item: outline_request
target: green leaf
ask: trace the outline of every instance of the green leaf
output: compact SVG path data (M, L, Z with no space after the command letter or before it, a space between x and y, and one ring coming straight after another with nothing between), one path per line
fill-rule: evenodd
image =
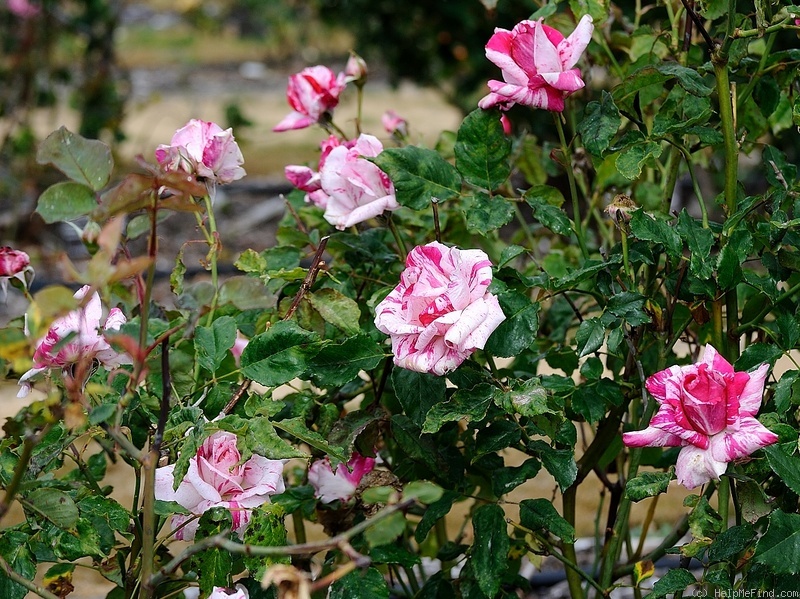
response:
M668 472L643 472L634 478L627 481L625 488L625 497L635 502L667 492L670 482L674 477L674 473L671 468Z
M438 521L449 513L455 501L460 497L458 493L451 491L445 491L441 498L427 506L426 510L423 512L422 517L417 525L414 536L417 543L422 543L425 539L430 531Z
M251 455L255 454L274 460L296 458L309 458L308 454L294 447L279 436L272 422L266 417L259 417L244 419L235 415L229 415L216 422L219 429L234 433L238 436L238 445L243 461L249 459Z
M317 334L304 330L293 321L281 321L274 324L264 333L252 338L244 350L241 357L242 371L245 376L265 386L277 386L296 378L309 369L312 360L323 346Z
M73 182L61 182L47 188L39 197L36 211L46 223L50 224L61 221L69 221L86 215L97 207L97 199L94 191L85 185Z
M287 529L284 523L285 511L281 504L266 503L253 509L242 539L245 544L264 547L279 547L288 545ZM263 578L264 573L268 567L274 564L287 564L291 563L290 555L280 556L267 556L245 555L242 560L249 571L250 576L259 580Z
M486 504L475 510L472 520L474 533L474 542L472 547L471 562L479 588L487 597L495 597L499 590L502 578L509 566L508 555L510 548L510 540L507 533L507 526L503 509L495 504Z
M210 327L196 326L194 343L197 362L210 373L215 373L228 353L229 349L235 344L237 329L235 320L229 316L222 316L214 321Z
M586 107L584 115L578 126L578 131L587 150L595 156L601 156L608 147L611 140L616 134L621 124L621 119L619 111L614 103L612 96L607 91L602 91L602 98L600 102L592 101Z
M405 485L403 489L403 499L415 499L421 503L426 504L431 504L437 502L442 496L444 491L440 486L428 481L420 480L413 481Z
M218 302L220 306L231 305L243 311L259 309L263 310L274 307L277 299L265 289L264 285L259 279L245 276L232 276L225 280L220 289Z
M478 431L476 437L474 462L482 456L488 454L493 454L509 447L515 446L519 443L521 435L521 429L515 420L498 420L493 422L488 426Z
M534 343L539 326L539 310L541 305L537 302L532 302L527 296L516 291L511 290L498 295L498 300L506 318L495 330L489 338L485 346L486 351L495 356L502 357L512 357L522 352Z
M36 509L39 514L50 521L58 527L66 529L74 527L77 523L79 516L79 511L72 498L64 492L53 488L39 488L30 493L27 498L28 502Z
M689 215L684 208L679 215L676 229L681 238L685 241L690 253L690 272L703 281L711 278L713 271L713 262L709 259L714 242L714 237L710 229L702 227L700 223Z
M36 160L40 164L51 164L60 170L73 181L85 185L95 191L99 191L108 183L113 167L113 161L110 148L102 142L97 140L89 140L71 132L63 126L51 134L41 143L37 152Z
M0 537L0 554L14 571L26 579L32 581L36 574L36 562L28 547L28 535L14 529L6 529ZM3 569L0 569L0 597L7 599L24 599L28 593L27 589L8 578Z
M495 395L496 387L488 383L482 383L471 389L458 389L448 401L436 404L428 412L422 428L422 433L436 433L447 422L458 421L462 419L473 422L479 422L485 417Z
M537 475L541 468L541 463L535 458L528 458L519 466L504 467L492 470L491 475L492 491L498 498L510 492L514 489L532 479Z
M422 427L426 420L426 416L431 408L435 405L445 401L446 382L445 378L426 373L422 373L400 368L393 368L391 378L395 394L404 412L418 427Z
M579 353L579 359L595 352L602 347L605 337L606 329L598 317L593 317L582 321L576 333L575 339Z
M690 531L694 539L700 539L711 538L721 531L722 525L722 520L720 516L711 506L705 497L700 497L698 501L695 496L689 496L684 500L684 505L691 505L692 501L697 501L689 515L689 525Z
M796 493L800 495L800 458L796 456L787 454L780 445L775 444L763 448L766 455L769 465L772 470L786 486Z
M433 197L443 201L459 195L461 188L461 178L456 168L445 160L435 151L414 146L407 146L403 148L390 148L383 151L376 157L371 160L390 177L394 185L398 203L416 210L428 208Z
M348 461L348 456L339 448L331 446L326 440L317 433L309 429L306 425L303 418L297 418L278 421L272 421L272 425L276 428L290 434L306 444L325 453L330 456L336 461L344 463Z
M695 576L688 570L680 568L670 570L653 585L653 589L650 595L648 595L648 599L657 599L666 598L686 589L688 586L697 582Z
M753 524L771 512L774 506L772 506L764 491L758 483L750 481L737 481L736 486L738 502L740 502L743 518L748 522Z
M520 514L520 525L533 531L544 530L553 534L562 540L568 543L574 542L575 538L575 528L561 516L552 503L546 499L541 498L539 499L527 499L522 501L519 508Z
M523 198L533 210L533 215L543 226L560 235L569 237L573 233L572 223L560 206L554 205L545 201L541 194L546 192L549 186L534 186L524 194Z
M487 193L479 192L474 195L464 197L461 203L461 208L466 220L467 230L471 233L485 235L489 232L499 228L508 223L514 216L513 204L500 195L490 197Z
M532 417L547 413L553 413L553 409L548 404L548 394L537 378L531 378L521 383L517 382L511 390L506 392L495 390L493 399L496 405L510 414L516 413L526 417Z
M217 548L211 547L194 554L187 563L188 568L195 571L198 576L199 586L203 595L208 596L215 586L222 587L232 587L233 560L234 556L228 551ZM227 531L231 531L233 525L230 511L221 507L212 507L200 517L196 535L197 539L209 538Z
M341 343L324 345L318 353L309 359L309 369L307 373L315 384L323 388L339 387L355 379L361 370L368 371L376 367L384 357L384 349L368 336L362 334L345 340Z
M562 492L571 486L574 482L577 476L577 465L575 461L573 451L564 449L554 449L544 441L537 440L530 443L529 447L539 458L549 473L554 477Z
M746 371L757 367L765 363L769 363L773 367L776 362L784 353L778 346L772 344L760 343L753 343L746 348L734 365L737 371Z
M656 159L661 155L662 149L662 144L652 141L644 141L627 147L620 151L615 162L617 168L620 174L629 180L633 181L639 178L646 163L651 159Z
M389 599L390 593L389 589L383 576L376 568L370 567L366 571L358 570L354 570L333 583L330 588L328 599Z
M644 241L649 241L662 244L671 258L680 258L683 247L681 239L670 224L663 220L657 219L650 216L643 210L638 210L631 215L631 232L633 236Z
M504 133L500 118L499 112L477 109L466 116L459 129L454 150L456 161L456 167L467 183L491 192L500 187L510 175L509 156L511 152L511 141Z
M646 298L641 293L629 291L613 295L609 300L606 306L606 312L610 313L620 318L624 318L632 327L650 322L650 317L643 309Z
M406 526L406 520L404 514L400 512L396 512L383 519L379 525L373 526L367 529L364 534L365 539L370 548L371 548L391 543L405 532Z
M361 329L359 323L361 312L357 302L332 288L325 288L315 292L309 293L305 296L313 307L324 320L349 335L357 335Z
M719 534L709 548L708 557L711 562L726 561L732 560L749 547L752 542L756 537L756 532L750 524L744 524L731 527Z
M800 515L792 513L787 514L778 509L770 515L768 528L757 544L753 560L768 566L773 573L780 574L797 575L800 570Z
M720 251L717 262L718 283L723 290L731 289L737 285L743 279L742 266L753 246L752 234L746 229L742 227L734 229L728 237L727 241Z

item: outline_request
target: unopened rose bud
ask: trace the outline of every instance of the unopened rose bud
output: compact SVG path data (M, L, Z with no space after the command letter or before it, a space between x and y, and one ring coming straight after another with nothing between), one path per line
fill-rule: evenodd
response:
M407 137L409 126L407 120L400 116L393 110L388 110L381 116L381 121L384 128L387 132L400 139Z
M359 87L364 85L366 82L368 74L368 69L365 60L359 55L351 51L351 54L346 64L345 71L345 81L348 83L352 82Z

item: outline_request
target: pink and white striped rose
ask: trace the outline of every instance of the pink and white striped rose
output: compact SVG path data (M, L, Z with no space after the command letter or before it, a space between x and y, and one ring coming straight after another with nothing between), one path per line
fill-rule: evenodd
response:
M542 20L536 21L525 20L519 23L510 31L498 27L486 46L486 57L502 70L503 81L491 80L487 83L491 92L478 103L480 107L486 109L497 106L505 110L516 104L560 112L564 110L564 101L567 96L584 87L580 71L575 65L591 39L593 31L592 18L588 14L581 19L573 33L566 38L556 29L543 24Z
M169 145L160 145L156 150L156 159L165 171L184 171L208 181L223 184L230 183L245 176L246 172L241 166L244 161L243 156L230 128L225 131L216 123L193 119L174 134Z
M37 342L33 358L33 366L19 380L20 390L17 397L26 397L31 389L31 380L39 374L50 369L64 369L83 360L87 361L96 360L105 367L112 368L131 363L131 358L127 354L118 352L111 347L103 333L110 331L117 331L127 320L122 311L117 308L111 308L102 326L104 332L100 332L102 315L102 306L99 294L95 291L85 305L53 321L46 335ZM76 299L83 300L90 289L88 285L78 290L74 295Z
M690 489L719 478L726 470L728 462L748 456L758 449L776 442L779 437L762 425L755 417L760 407L769 365L764 363L751 372L736 372L731 364L721 356L713 346L706 345L703 356L699 363L681 367L673 366L649 377L646 382L647 389L660 405L646 429L622 434L624 443L633 447L656 446L681 446L676 471L679 483Z
M315 491L315 496L325 503L330 503L336 500L347 502L353 497L364 475L373 470L376 462L374 458L365 457L354 452L347 464L339 464L334 472L328 457L316 461L309 467L308 479Z
M5 246L0 248L0 291L2 291L2 298L6 297L8 283L10 279L14 278L19 280L24 284L28 285L25 276L29 272L33 273L28 253Z
M287 100L293 111L274 127L273 131L278 132L309 127L317 123L326 116L330 117L330 113L338 104L340 95L346 85L346 76L343 72L336 76L332 70L325 66L320 65L303 69L300 73L290 76L287 88Z
M399 284L376 308L375 325L381 331L391 336L395 365L415 371L444 375L454 370L477 349L482 349L490 335L506 319L496 297L487 291L492 279L491 263L483 250L462 250L435 242L414 248L409 254Z
M375 157L383 151L382 143L374 136L361 134L349 148L347 143L331 149L320 169L320 182L322 191L328 196L325 208L324 218L338 229L342 230L379 215L386 211L393 211L400 207L396 200L394 187L388 176L373 163L364 157Z
M174 490L174 464L156 469L155 497L160 500L176 502L197 516L214 507L222 507L230 511L233 522L233 529L241 536L250 519L252 509L268 502L271 495L282 493L285 489L283 478L283 462L255 455L242 464L241 455L237 447L237 437L233 433L218 431L206 439L190 461L187 475ZM174 515L171 522L174 529L178 529L175 535L176 539L193 540L198 527L198 520L185 515Z
M320 143L321 153L317 172L307 166L297 165L286 166L284 171L287 179L297 188L307 192L305 200L323 209L326 208L329 196L322 188L320 172L324 166L328 156L334 148L341 146L348 148L355 146L356 140L343 140L332 134Z

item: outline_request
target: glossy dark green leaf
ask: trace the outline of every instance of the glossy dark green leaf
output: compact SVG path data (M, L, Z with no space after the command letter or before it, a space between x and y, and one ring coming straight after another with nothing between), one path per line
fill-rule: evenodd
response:
M766 446L763 450L766 454L769 465L772 470L786 486L796 493L800 494L800 457L786 452L781 444Z
M79 511L73 499L66 492L51 488L39 488L31 492L27 497L27 501L44 517L60 528L71 528L76 525L79 517Z
M508 558L508 552L510 548L510 540L507 533L507 525L503 509L495 504L486 504L475 510L472 520L474 533L474 541L470 560L478 585L483 593L489 597L494 597L499 590L503 574L507 571L509 563Z
M562 492L571 486L576 479L578 471L573 452L565 449L555 449L543 441L537 440L529 443L529 449L533 451L538 457L547 470L554 478Z
M309 359L309 367L308 374L316 385L323 388L339 387L351 381L357 377L360 371L369 371L378 366L385 356L383 348L365 334L348 338L340 343L331 343L323 346L321 350Z
M299 376L309 369L313 359L323 346L317 334L304 330L293 321L281 321L274 324L264 333L252 338L244 350L241 357L242 370L245 376L265 386L278 386Z
M434 404L427 414L422 429L423 433L435 433L447 422L457 421L464 419L469 422L479 422L485 417L496 391L496 387L487 383L482 383L471 389L458 389L448 401Z
M497 229L508 223L514 216L513 204L500 195L492 196L482 192L478 192L473 195L464 197L460 205L465 218L468 232L485 235L489 232Z
M502 408L509 414L519 414L526 417L532 417L553 412L553 408L549 405L547 392L536 377L516 384L508 391L496 390L493 398L496 405Z
M595 156L601 156L608 147L611 141L616 134L621 124L621 117L611 95L607 91L602 91L601 102L591 101L586 107L583 119L578 123L578 131L587 150Z
M28 547L28 535L18 530L6 529L0 537L0 554L15 572L28 580L34 580L36 573L36 562ZM28 593L27 589L8 578L4 571L0 568L0 597L11 599L24 599Z
M389 599L390 593L389 589L383 576L376 568L371 567L364 571L360 570L354 570L336 581L332 584L328 595L328 599Z
M753 343L746 348L734 365L737 371L747 371L755 368L765 363L767 363L773 366L779 358L783 355L783 351L777 346L773 344L761 343Z
M215 373L233 345L236 339L237 329L235 320L229 316L222 316L214 321L210 327L200 326L196 327L194 344L196 358L200 365L211 373Z
M672 596L676 593L683 591L690 585L696 583L696 578L690 571L682 568L676 568L670 570L655 583L652 591L648 598L655 599L665 599Z
M435 405L445 401L446 378L426 373L421 373L401 368L394 368L391 375L393 387L398 400L407 416L420 428L424 425L428 411Z
M717 261L717 276L720 287L724 290L731 289L743 279L742 266L750 252L753 246L753 241L751 233L746 229L742 227L734 230L729 236L725 244L720 251Z
M486 344L486 351L493 355L500 357L512 357L526 349L535 341L539 326L539 312L540 306L538 302L532 302L527 296L516 291L508 291L497 296L506 318L491 335Z
M713 262L709 259L714 242L714 236L709 228L705 228L684 209L680 212L676 230L689 249L690 255L690 272L702 280L710 279L713 273Z
M381 521L379 525L374 526L367 529L364 534L365 539L370 548L381 546L393 542L404 533L407 525L406 519L403 513L399 512L395 512Z
M262 456L271 459L308 458L308 454L294 447L278 435L272 422L266 417L257 417L245 419L235 415L229 415L215 422L219 428L238 435L237 445L243 460L249 459L253 454Z
M490 192L500 187L510 175L511 168L508 160L511 150L511 140L504 134L499 111L489 111L476 109L465 117L458 131L456 143L454 147L457 168L467 183Z
M599 318L595 317L586 319L581 322L576 333L575 339L579 353L579 359L593 353L600 349L605 339L606 328L602 323Z
M753 527L749 524L744 524L731 527L718 535L714 540L708 551L708 557L711 562L731 560L735 558L749 547L756 537L756 533Z
M36 157L37 162L41 164L51 164L60 170L73 181L86 186L95 191L102 189L109 181L113 167L113 160L110 148L102 142L97 140L90 140L69 131L66 127L62 126L47 137L39 146Z
M349 335L356 335L361 331L359 323L361 312L357 302L351 298L332 288L325 288L318 291L305 295L309 302L325 321L331 324Z
M610 313L620 318L624 319L632 326L649 323L651 319L649 315L644 311L644 303L646 298L642 294L635 292L629 291L616 294L611 297L606 306L606 312Z
M620 151L615 162L617 168L620 174L629 180L633 181L637 179L641 176L642 170L649 160L654 160L659 158L663 149L661 143L650 141L644 141L627 147Z
M562 540L569 543L574 542L575 538L575 528L561 516L551 501L541 498L539 499L526 499L521 502L519 507L520 513L520 524L526 528L535 531L543 530L551 533Z
M458 196L461 190L461 178L456 168L445 160L435 151L414 146L407 146L403 148L390 148L385 150L372 160L380 169L387 173L394 185L398 203L416 210L420 210L430 207L432 197L442 201Z
M562 208L547 202L538 191L542 188L549 189L547 186L536 186L527 192L523 197L532 209L534 218L540 222L543 226L560 235L569 236L573 233L572 223Z
M681 239L675 230L670 224L663 220L654 218L650 216L643 210L637 210L632 215L630 223L631 231L634 237L645 241L649 241L662 244L667 252L671 257L676 258L681 255L682 247Z
M771 513L769 519L769 525L765 533L758 541L753 559L757 562L767 565L773 573L780 574L797 575L800 570L800 515L792 513L787 514L779 509Z
M279 421L274 420L271 422L274 427L287 433L313 448L317 449L332 457L335 462L347 462L348 456L340 448L332 446L320 435L307 427L303 418L293 418Z
M69 221L87 215L98 206L95 193L92 189L80 183L72 182L61 182L48 187L39 198L36 211L46 223L50 224L61 221Z
M520 465L499 468L493 470L491 474L492 491L496 496L500 497L510 492L519 486L534 478L541 469L541 463L535 458L529 458Z
M233 562L234 554L219 548L209 547L193 555L187 564L189 569L197 573L199 586L203 595L209 595L215 587L232 587ZM233 525L230 511L221 507L212 507L204 513L199 520L196 539L209 538L219 534L230 533Z
M422 543L425 539L430 531L438 521L449 513L455 501L460 498L459 494L452 491L445 491L441 498L433 503L428 505L416 527L414 536L417 543Z
M288 539L287 530L284 522L285 510L280 504L266 503L253 509L242 539L245 544L264 547L278 547L288 545ZM289 564L291 560L289 555L275 557L248 555L243 558L244 563L252 577L262 579L266 568L274 564Z

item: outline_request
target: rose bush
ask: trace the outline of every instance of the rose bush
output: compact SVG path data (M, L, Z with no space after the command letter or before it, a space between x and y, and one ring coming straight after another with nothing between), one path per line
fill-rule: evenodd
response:
M87 220L81 236L91 257L67 271L83 287L76 296L64 285L22 290L30 306L0 331L0 366L26 390L34 378L44 379L21 412L6 422L0 446L0 596L21 599L30 591L47 599L68 596L77 563L94 569L108 582L108 599L199 597L444 597L488 599L528 596L545 581L535 569L547 557L573 597L652 596L796 591L800 532L800 392L800 266L797 259L800 182L796 163L796 6L766 4L752 15L730 6L646 3L640 8L588 4L589 16L549 3L524 22L487 34L487 55L504 73L457 129L426 145L409 145L407 122L387 119L391 145L369 133L361 112L367 67L354 58L340 76L320 65L291 77L288 95L293 111L278 130L320 125L320 159L284 171L294 186L271 247L249 248L227 261L211 198L215 186L243 173L233 134L210 122L192 121L139 172L115 176L111 149L60 128L40 145L37 161L58 168L67 179L44 189L36 211L47 223ZM207 277L190 277L188 253L166 256L158 241L173 211L195 214L184 244L205 244ZM130 466L131 493L120 503L105 470L112 461ZM347 132L333 120L340 96L356 92ZM168 287L154 283L165 259L175 261ZM591 536L587 553L577 551L579 536ZM678 508L665 513L664 493ZM104 322L101 297L111 309Z

